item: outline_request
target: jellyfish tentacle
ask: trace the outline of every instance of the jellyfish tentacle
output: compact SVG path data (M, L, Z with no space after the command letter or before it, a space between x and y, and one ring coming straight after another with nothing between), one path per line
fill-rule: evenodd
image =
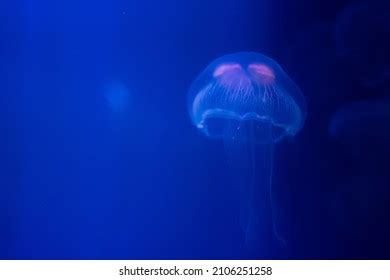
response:
M244 235L244 245L247 251L251 254L258 252L265 252L270 240L275 240L279 245L283 239L282 239L276 229L276 222L274 219L274 206L271 198L272 184L273 158L274 145L272 141L272 126L266 123L259 125L257 120L230 121L225 130L224 144L229 164L233 170L239 172L231 172L237 176L234 181L235 186L240 194L240 222ZM260 144L255 141L256 133L256 129L260 129L264 138Z
M261 247L265 246L264 242L268 242L275 237L278 242L279 237L275 230L274 209L271 198L274 146L272 139L272 128L270 124L260 124L263 138L263 142L259 143L252 141L249 144L251 148L251 168L252 178L250 190L250 217L247 230L247 245L251 247L254 250L260 251ZM250 129L250 138L256 137L255 132L259 125L252 122Z
M274 166L273 162L274 160L272 159L271 169L270 176L269 198L271 206L272 224L274 234L279 244L282 248L286 248L287 246L287 242L278 229L277 219L277 215L276 211L277 207L275 207L273 179L274 173Z

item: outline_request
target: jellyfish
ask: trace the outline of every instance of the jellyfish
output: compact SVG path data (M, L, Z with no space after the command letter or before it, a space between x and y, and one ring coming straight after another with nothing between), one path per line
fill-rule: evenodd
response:
M241 224L244 230L245 242L247 249L258 249L271 239L283 246L284 242L277 230L273 212L272 187L272 177L274 150L274 145L287 137L292 137L300 131L304 124L306 116L306 103L303 95L297 86L274 60L262 54L251 52L242 52L224 56L215 60L202 71L191 86L188 95L188 108L191 119L196 128L207 137L215 139L221 139L229 162L236 167L234 171L241 172L243 176L237 183L241 199Z

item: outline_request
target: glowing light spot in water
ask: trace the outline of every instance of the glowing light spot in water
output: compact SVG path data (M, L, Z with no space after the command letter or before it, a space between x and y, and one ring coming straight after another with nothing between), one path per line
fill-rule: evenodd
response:
M124 84L120 82L114 81L115 82L110 82L105 86L104 95L108 105L113 112L119 113L123 113L127 111L129 106L130 100L130 94L128 89Z

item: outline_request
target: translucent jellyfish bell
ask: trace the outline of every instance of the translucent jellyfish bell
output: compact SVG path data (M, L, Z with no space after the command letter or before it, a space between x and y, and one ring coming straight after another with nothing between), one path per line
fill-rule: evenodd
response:
M245 121L255 121L260 132L265 126L271 129L271 138L273 142L277 141L288 135L293 136L302 128L306 115L306 106L304 98L299 89L278 64L273 60L261 54L249 53L238 53L225 56L213 61L197 78L190 89L189 96L189 113L194 124L205 134L210 137L234 137L228 130L234 127L238 128ZM261 137L248 140L263 141ZM245 136L237 134L238 138Z
M263 246L269 246L270 240L282 241L275 227L271 187L272 183L273 153L275 143L287 136L294 136L303 126L306 116L306 104L303 96L295 84L275 61L261 54L245 52L228 55L220 58L211 63L197 78L189 90L188 109L193 123L206 137L223 139L226 154L237 176L234 181L241 198L241 223L244 230L246 247L252 252L276 251Z

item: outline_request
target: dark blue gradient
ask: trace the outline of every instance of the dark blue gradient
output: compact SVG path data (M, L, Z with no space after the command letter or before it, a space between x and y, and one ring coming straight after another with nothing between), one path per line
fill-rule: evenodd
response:
M327 259L373 259L390 258L389 223L390 180L387 142L389 118L370 126L376 120L370 119L354 130L359 123L340 120L336 138L328 132L334 115L348 107L360 118L373 108L371 101L389 100L389 88L387 47L389 42L385 21L371 18L378 14L373 1L235 0L197 1L161 0L112 0L84 1L14 0L0 3L0 259L242 259L246 258ZM278 231L288 245L282 250L271 244L248 255L243 243L238 186L241 179L249 180L248 172L253 170L254 180L261 179L266 164L259 158L254 166L247 163L248 152L241 153L244 146L230 146L232 155L239 154L243 165L235 166L239 172L229 172L231 167L224 145L203 136L192 124L188 112L186 94L194 78L215 58L242 51L263 53L277 61L304 93L307 104L307 117L303 128L294 137L284 138L273 152L272 186ZM366 24L344 24L343 16L355 8L357 4ZM372 136L360 138L360 131Z

